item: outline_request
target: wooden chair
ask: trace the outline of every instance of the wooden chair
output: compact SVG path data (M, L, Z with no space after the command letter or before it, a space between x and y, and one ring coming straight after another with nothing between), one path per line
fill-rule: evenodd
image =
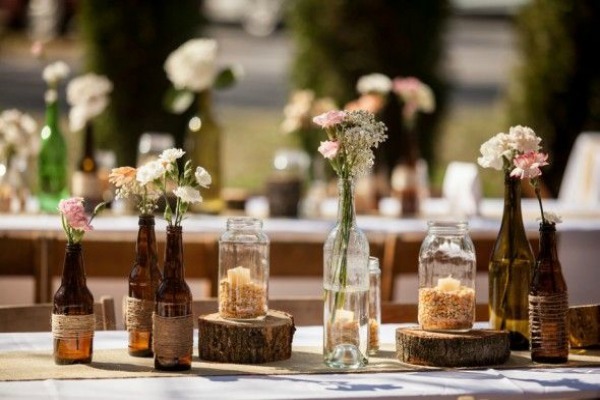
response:
M6 305L0 306L0 332L42 332L51 330L51 325L52 303L42 303L44 304L24 305ZM96 330L115 330L116 326L115 307L113 298L109 296L102 296L99 302L94 303L94 309L96 321Z

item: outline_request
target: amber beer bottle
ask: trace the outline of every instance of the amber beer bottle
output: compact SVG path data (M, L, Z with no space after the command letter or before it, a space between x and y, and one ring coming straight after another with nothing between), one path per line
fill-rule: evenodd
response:
M155 215L140 215L138 222L139 227L136 245L136 259L129 275L129 299L127 299L127 327L129 334L129 343L128 348L130 356L149 357L153 355L152 348L152 314L154 310L157 290L162 279L162 275L158 267L156 240L154 227L155 223Z
M156 297L156 307L154 316L153 333L155 369L175 371L191 369L193 337L192 294L184 278L182 231L181 226L168 226L163 276L163 280L158 289Z
M85 127L83 153L77 165L77 169L73 172L71 180L71 191L74 196L86 198L84 205L86 212L91 213L98 204L102 202L102 188L100 178L98 174L98 164L95 157L95 152L93 128L88 122Z
M90 363L92 359L93 347L93 338L95 321L94 316L94 299L86 284L86 279L83 261L81 244L67 244L62 276L61 284L54 296L53 305L52 328L54 340L54 359L56 364L67 364Z
M567 287L561 271L561 265L557 255L556 246L556 229L554 223L541 223L540 228L540 248L529 291L529 314L531 334L531 357L533 362L548 363L566 363L568 359L568 335L567 328L568 296Z

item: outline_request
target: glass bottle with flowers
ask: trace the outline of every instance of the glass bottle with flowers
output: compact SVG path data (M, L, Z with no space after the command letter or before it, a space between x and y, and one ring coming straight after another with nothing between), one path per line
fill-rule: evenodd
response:
M37 154L38 147L37 132L37 125L34 119L28 114L15 109L8 109L0 113L0 212L13 211L21 211L24 207L24 202L30 193L31 177L27 174L31 156Z
M45 66L43 77L47 84L47 90L45 94L46 109L45 124L41 131L41 145L38 160L38 183L39 187L38 196L41 210L47 212L55 212L60 199L68 197L68 178L67 163L68 157L66 143L60 129L60 116L58 104L58 84L65 79L70 72L69 67L62 60Z
M504 171L504 205L501 226L490 258L489 271L489 292L490 324L493 329L509 330L511 350L528 350L529 344L528 292L534 264L534 256L524 228L521 210L521 181L513 175L514 161L523 154L539 151L541 139L528 127L516 126L510 128L509 133L499 133L484 143L480 149L481 155L478 159L479 166Z
M355 368L365 365L368 361L368 337L369 245L365 235L356 224L354 201L354 179L366 173L373 166L373 149L387 138L384 124L375 120L373 114L362 110L345 112L341 111L330 111L314 118L314 122L325 130L329 139L320 143L319 152L327 159L338 176L338 221L329 234L324 245L324 275L323 282L325 295L324 310L324 333L323 340L324 362L331 367L342 368Z
M143 186L150 183L158 187L166 203L164 214L167 224L167 234L163 274L163 279L157 290L155 312L153 316L153 344L155 367L162 370L186 370L191 368L193 340L192 295L184 276L182 230L182 221L191 204L202 202L199 187L208 188L211 183L211 175L202 167L193 168L191 160L186 161L182 170L179 166L179 159L186 153L181 149L174 148L163 151L157 160L149 162L137 169L136 179ZM173 186L176 199L174 207L166 199L167 193Z
M86 207L93 207L102 201L103 195L95 152L94 134L91 120L103 112L109 102L109 95L113 87L112 83L104 76L89 73L72 79L67 86L67 101L71 106L69 114L69 127L72 132L84 132L83 141L83 150L71 178L71 191L73 195L87 198Z
M192 207L200 211L214 214L222 211L224 204L220 191L223 186L221 168L221 143L222 129L215 119L212 109L212 94L211 89L222 89L232 86L242 74L240 66L224 68L218 71L216 63L218 47L216 40L199 38L187 41L169 55L165 62L164 66L168 79L173 83L173 87L168 91L164 102L170 111L179 114L184 113L194 103L198 109L189 121L184 144L186 151L190 156L193 163L197 165L203 165L212 173L212 185L204 192L204 201Z
M540 208L540 247L528 293L530 334L531 341L530 348L532 361L544 363L566 363L568 359L569 346L567 320L569 306L567 286L562 273L556 247L556 224L562 222L559 216L551 212L544 212L540 187L541 167L548 165L546 154L534 150L514 157L514 168L511 173L512 177L529 180L534 189Z
M430 87L415 77L398 77L393 80L392 90L398 97L403 104L401 115L405 133L405 153L392 173L391 181L392 191L400 198L401 206L401 212L403 216L413 216L419 213L421 199L427 191L427 166L421 158L416 130L418 113L432 113L435 109L435 98Z
M86 284L86 279L81 242L85 233L93 229L91 225L92 220L104 207L104 203L98 204L89 220L85 213L82 198L72 198L59 201L58 209L61 215L62 226L67 237L67 244L60 287L54 295L52 317L52 329L54 348L54 363L61 365L83 363L90 363L92 359L95 323L94 310L94 299Z
M138 232L136 244L136 257L128 277L128 295L125 300L124 313L125 325L129 335L128 351L131 356L147 357L152 356L152 315L156 306L156 292L162 280L162 275L158 267L157 245L156 245L154 212L157 208L157 203L161 194L157 186L151 181L137 179L137 169L130 167L120 167L112 170L108 181L116 186L116 199L131 199L135 201L139 212L138 223Z

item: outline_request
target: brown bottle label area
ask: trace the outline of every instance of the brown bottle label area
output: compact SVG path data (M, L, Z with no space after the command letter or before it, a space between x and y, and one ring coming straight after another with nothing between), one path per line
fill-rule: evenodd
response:
M124 297L124 321L127 331L141 331L150 332L152 329L152 315L154 311L155 305L154 301L144 300L131 297Z
M86 337L93 337L95 326L95 318L94 314L82 315L66 315L52 314L52 331L54 339L70 339Z
M568 309L568 299L566 293L561 294L544 296L529 296L529 314L531 334L531 349L543 349L547 351L560 350L566 349L568 345L568 336L566 324L566 320Z
M163 317L153 314L153 343L154 353L158 356L165 358L180 358L190 356L193 350L193 315L189 315L180 317Z

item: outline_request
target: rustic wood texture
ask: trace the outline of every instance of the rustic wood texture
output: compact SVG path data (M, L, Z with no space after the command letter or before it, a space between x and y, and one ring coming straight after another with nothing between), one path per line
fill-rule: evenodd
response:
M218 313L203 315L198 318L199 336L199 358L208 361L245 364L257 364L285 360L291 357L292 343L295 327L292 316L280 311L270 310L264 320L242 321L234 321L221 318Z
M570 306L568 313L569 341L572 348L577 348L595 347L600 346L600 304L595 304L593 305Z
M397 328L396 333L396 344L397 358L402 362L418 365L441 367L479 367L503 364L510 357L508 332L485 330L474 330L463 333L447 333L429 332L416 328Z

